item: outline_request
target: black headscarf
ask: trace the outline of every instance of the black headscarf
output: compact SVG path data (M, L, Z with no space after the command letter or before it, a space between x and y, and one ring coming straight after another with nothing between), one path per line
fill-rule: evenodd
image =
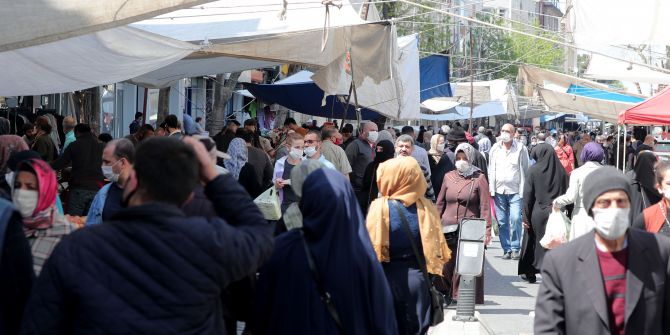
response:
M394 157L395 153L395 148L392 142L388 140L382 140L375 145L375 157L373 161L368 164L364 173L362 189L367 200L361 203L361 207L364 214L367 214L367 207L373 200L377 198L378 192L378 187L376 181L376 171L378 166L382 163Z
M643 152L638 155L633 171L634 171L634 178L640 185L642 187L648 191L651 192L657 193L655 175L654 171L657 160L656 156L650 152Z
M377 165L390 159L394 157L395 153L395 148L392 142L387 140L383 140L376 144L376 148L375 157L373 161Z
M536 201L542 205L546 205L551 204L554 199L565 193L567 184L567 174L556 154L554 149L551 145L544 143L538 143L531 152L531 158L537 162L530 167L528 173L532 178L534 185Z

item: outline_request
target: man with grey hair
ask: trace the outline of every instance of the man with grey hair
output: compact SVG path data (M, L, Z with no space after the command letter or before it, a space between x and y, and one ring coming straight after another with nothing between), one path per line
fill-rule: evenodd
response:
M486 130L486 128L482 126L481 125L478 129L477 134L474 138L475 142L478 143L481 139L486 138L485 132Z
M86 219L86 225L98 224L103 222L122 209L122 200L123 190L133 168L135 157L135 146L130 140L123 138L110 141L105 147L102 154L102 171L105 178L111 182L101 188L93 200Z
M348 160L352 169L350 180L353 188L356 194L360 205L367 201L367 195L363 190L363 177L368 164L372 162L375 154L375 144L378 138L378 126L373 122L365 122L360 126L358 138L349 144L345 151Z
M326 159L334 164L338 171L344 174L347 179L349 178L349 174L353 171L345 152L342 148L334 143L338 133L337 128L331 128L324 128L321 134L322 136L321 153Z
M396 156L400 156L413 157L412 154L415 148L414 144L414 140L412 136L406 134L402 135L396 140L395 145ZM431 178L429 171L425 168L419 164L427 183L427 189L425 195L426 198L434 202L436 201L434 190L432 185Z
M67 116L62 120L63 131L65 135L65 139L61 153L62 154L69 145L76 140L75 134L74 133L74 129L76 125L76 120L71 116Z
M522 210L522 198L526 175L529 165L529 155L525 146L514 140L515 128L510 124L504 124L501 130L500 141L493 145L490 151L488 174L489 188L495 203L496 213L500 234L500 242L504 252L503 259L513 259L517 260L520 258Z

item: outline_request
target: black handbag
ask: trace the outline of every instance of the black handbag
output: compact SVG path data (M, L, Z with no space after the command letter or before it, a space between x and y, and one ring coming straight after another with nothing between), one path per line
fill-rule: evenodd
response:
M431 297L430 320L430 325L435 326L444 321L444 316L443 305L445 300L443 296L435 287L429 277L428 274L425 261L420 255L418 249L412 236L408 221L404 213L400 208L397 200L391 200L400 217L418 263L426 284L429 285L429 289Z
M347 334L344 328L336 308L333 303L330 295L324 286L314 260L313 256L305 238L303 229L299 229L307 260L310 271L315 282L320 296L321 301L324 303L340 334Z

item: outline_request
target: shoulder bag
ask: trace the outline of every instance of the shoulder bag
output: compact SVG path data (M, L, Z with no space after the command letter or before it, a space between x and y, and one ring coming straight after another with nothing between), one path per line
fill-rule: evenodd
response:
M300 229L300 233L302 242L310 271L315 282L320 296L321 301L323 302L326 307L340 334L344 335L347 334L344 328L336 308L333 303L331 297L329 293L324 286L312 254L310 250L304 235L304 231Z
M435 326L444 321L444 313L443 309L444 299L443 295L436 289L428 275L425 260L420 256L419 251L413 238L412 237L411 231L408 220L400 207L397 200L391 200L394 206L399 215L409 240L423 276L426 283L429 287L431 297L430 320L431 318L430 325Z

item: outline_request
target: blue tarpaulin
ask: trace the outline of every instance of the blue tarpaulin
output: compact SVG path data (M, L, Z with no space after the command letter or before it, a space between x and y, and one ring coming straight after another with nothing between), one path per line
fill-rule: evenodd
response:
M621 102L632 103L638 103L643 101L645 99L619 93L601 90L572 84L568 89L567 93L585 97L606 100Z
M427 57L420 59L419 63L420 69L420 101L422 102L431 98L440 97L451 97L453 96L449 82L449 57L438 55L432 55Z

